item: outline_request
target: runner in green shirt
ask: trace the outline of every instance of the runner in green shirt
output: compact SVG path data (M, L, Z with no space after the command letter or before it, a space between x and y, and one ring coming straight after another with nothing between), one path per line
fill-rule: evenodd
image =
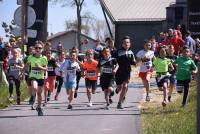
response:
M183 53L182 54L183 56L178 58L175 62L176 65L177 63L177 87L176 87L178 92L181 93L182 93L184 89L184 91L182 105L183 107L186 106L188 98L189 86L191 79L191 74L196 74L197 72L197 67L194 62L190 57L190 50L186 45L183 49Z
M47 64L48 64L46 56L42 56L42 49L44 45L43 44L41 41L37 41L35 45L35 54L31 56L28 57L27 61L27 65L30 66L30 70L29 77L31 82L31 86L34 92L36 92L38 97L38 105L36 109L38 112L38 116L43 116L43 112L41 108L41 106L42 96L41 96L44 83L45 75L46 70L47 72Z
M167 55L166 52L166 48L161 48L159 51L159 57L157 57L153 60L153 64L155 68L157 76L156 75L156 79L157 85L160 91L163 91L163 100L162 105L165 106L166 106L167 102L166 100L167 96L167 86L170 74L169 75L169 71L174 69L170 59L167 59L166 56Z

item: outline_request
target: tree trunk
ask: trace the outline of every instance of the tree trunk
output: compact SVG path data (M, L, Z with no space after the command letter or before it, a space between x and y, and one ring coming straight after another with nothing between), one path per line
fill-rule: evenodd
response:
M78 44L77 44L79 51L81 48L81 11L80 2L78 6L77 4L77 24L78 22L77 31L77 38Z

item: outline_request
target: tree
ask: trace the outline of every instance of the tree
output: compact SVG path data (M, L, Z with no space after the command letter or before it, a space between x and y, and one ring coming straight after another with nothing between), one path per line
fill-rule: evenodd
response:
M55 3L60 2L64 3L63 4L62 6L65 6L76 7L77 21L77 25L78 37L77 35L78 46L80 49L81 39L81 35L80 37L81 33L81 28L82 22L81 13L83 5L85 0L49 0Z

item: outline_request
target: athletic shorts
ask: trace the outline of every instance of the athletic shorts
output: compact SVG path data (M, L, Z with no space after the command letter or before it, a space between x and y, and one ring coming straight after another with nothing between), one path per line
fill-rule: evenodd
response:
M113 87L114 83L114 78L112 76L108 77L110 76L104 77L101 76L100 79L100 85L103 91L105 90L103 89L108 89L109 87Z
M149 81L152 75L152 72L139 72L139 77L143 80L148 80ZM149 74L149 77L147 77L147 74Z
M48 76L48 77L45 81L45 90L52 92L53 92L53 91L55 88L56 76Z
M120 85L124 82L126 82L130 80L130 72L123 72L125 73L121 72L117 72L115 76L115 81L117 85Z
M44 79L42 79L30 78L30 83L31 83L33 83L31 82L35 80L38 84L38 86L43 86L44 84ZM30 85L31 85L31 84L30 84Z
M65 87L67 90L70 89L75 89L76 87L76 82L64 82L65 86Z
M171 74L171 76L169 78L170 84L174 84L175 86L176 82L176 75L175 74Z
M156 77L157 86L159 87L163 87L164 83L167 83L169 79L169 75L168 77L167 75L163 77L157 76Z
M96 89L97 84L97 80L91 80L86 78L85 81L86 88L91 89Z

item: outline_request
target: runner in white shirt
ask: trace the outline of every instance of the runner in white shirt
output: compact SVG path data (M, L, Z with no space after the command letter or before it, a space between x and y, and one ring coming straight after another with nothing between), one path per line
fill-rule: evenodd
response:
M139 51L136 56L139 62L140 60L141 62L140 70L139 72L139 76L142 80L143 83L146 90L146 101L150 101L149 93L150 91L150 80L152 73L152 60L154 56L154 52L150 50L151 48L151 43L147 41L145 41L144 45L144 49Z

